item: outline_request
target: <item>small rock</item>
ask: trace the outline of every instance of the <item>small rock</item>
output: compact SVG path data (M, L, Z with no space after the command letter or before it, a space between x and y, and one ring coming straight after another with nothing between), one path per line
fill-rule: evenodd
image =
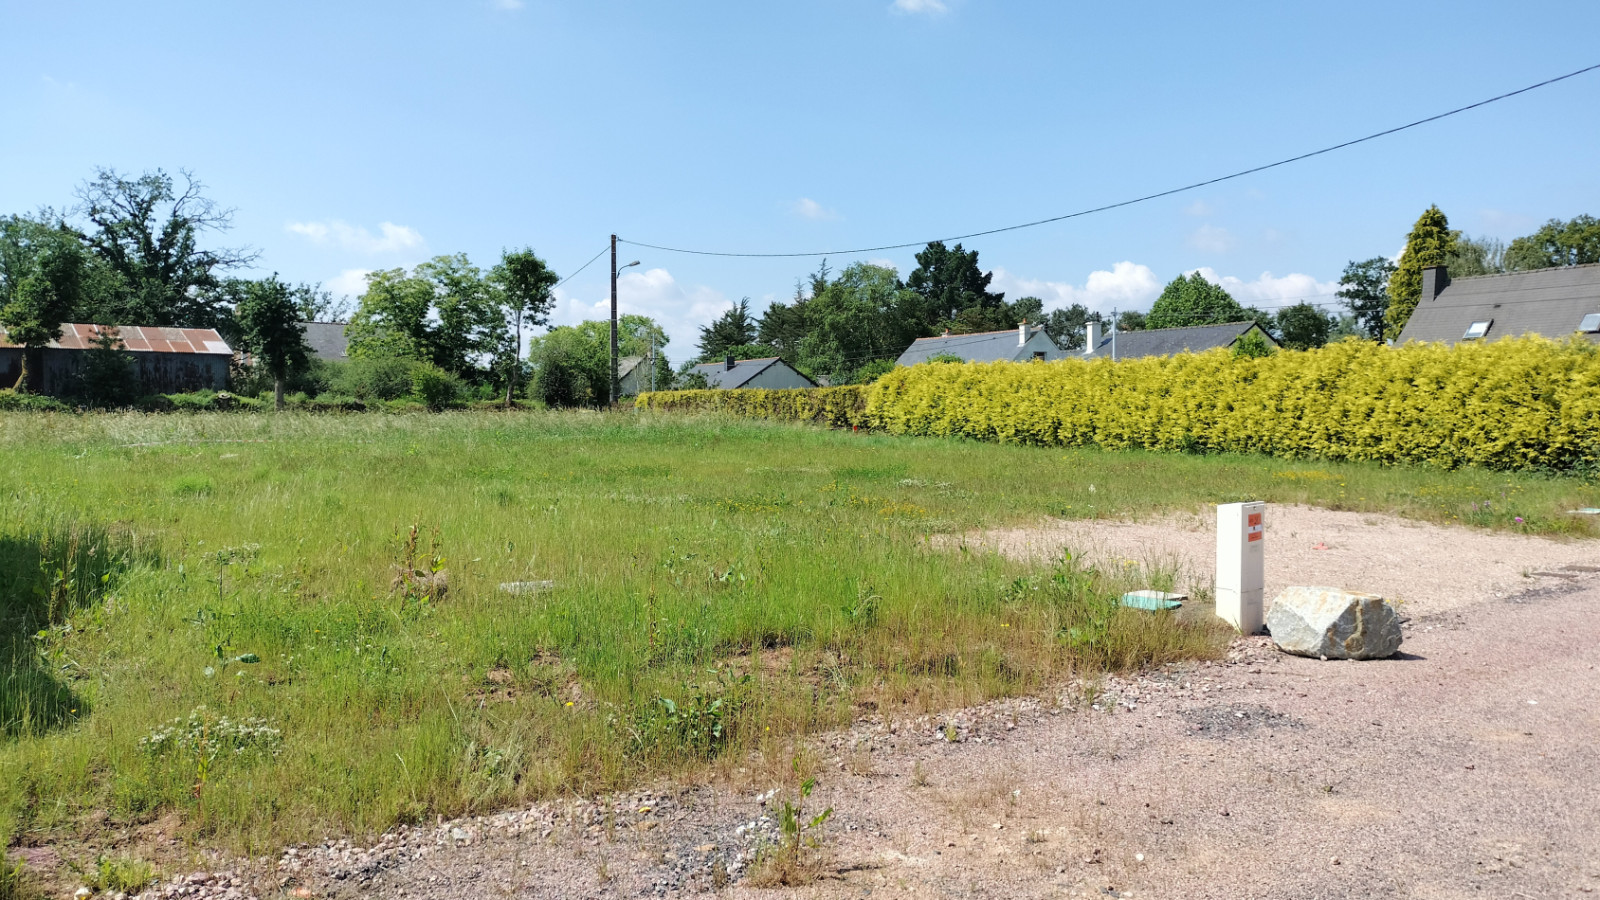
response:
M1377 595L1330 588L1297 586L1288 588L1279 594L1266 618L1266 624L1277 647L1284 652L1310 657L1359 660L1385 658L1397 652L1402 640L1399 618L1393 606Z

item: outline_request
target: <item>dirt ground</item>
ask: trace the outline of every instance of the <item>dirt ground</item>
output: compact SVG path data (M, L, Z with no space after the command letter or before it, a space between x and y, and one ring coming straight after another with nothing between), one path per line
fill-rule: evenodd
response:
M1323 662L1278 654L1266 638L1241 638L1224 661L1063 688L1061 696L1000 702L938 718L888 722L872 718L818 741L822 771L808 810L831 806L822 879L800 888L756 888L745 880L752 848L774 836L772 786L670 788L593 802L561 803L391 833L374 848L335 843L299 848L236 873L255 895L419 898L713 896L739 897L1134 898L1581 897L1600 890L1600 541L1558 541L1439 528L1385 518L1307 509L1277 509L1269 520L1267 588L1318 583L1368 590L1405 601L1405 642L1398 658L1369 662ZM1183 552L1205 580L1211 541L1202 528L1101 524L1093 526L1098 552L1132 558ZM1077 526L970 536L1009 553L1049 553L1081 539ZM217 895L201 885L167 885L193 896Z
M1376 593L1398 604L1405 615L1417 616L1448 610L1577 576L1560 568L1595 552L1580 549L1587 543L1449 527L1393 517L1301 506L1270 506L1266 514L1265 593L1268 601L1289 585L1326 586ZM1215 516L1180 515L1149 522L1051 521L1038 528L988 531L965 536L961 541L1019 558L1049 559L1068 549L1101 561L1131 560L1141 564L1179 568L1190 588L1209 588L1215 581Z

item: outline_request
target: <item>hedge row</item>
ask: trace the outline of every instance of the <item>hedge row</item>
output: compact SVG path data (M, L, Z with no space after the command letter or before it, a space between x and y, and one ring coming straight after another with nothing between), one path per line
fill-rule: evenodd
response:
M636 408L655 410L721 412L741 417L810 422L839 427L866 425L866 386L851 385L838 387L803 389L690 390L642 393L636 400Z
M1214 452L1251 452L1286 457L1576 472L1600 474L1600 348L1579 340L1560 342L1527 337L1484 344L1386 346L1350 340L1309 352L1280 352L1261 359L1237 358L1224 351L1119 361L1066 360L1049 363L930 364L896 369L865 389L863 413L840 387L825 401L820 391L676 392L667 403L641 397L640 406L675 409L715 409L740 415L866 425L898 434L956 436L1011 443Z

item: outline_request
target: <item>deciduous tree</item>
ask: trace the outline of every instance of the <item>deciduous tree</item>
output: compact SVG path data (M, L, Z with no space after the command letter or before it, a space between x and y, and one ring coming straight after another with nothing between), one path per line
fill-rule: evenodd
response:
M1306 302L1301 302L1278 311L1274 323L1281 346L1294 350L1307 350L1325 346L1336 321L1333 317L1318 307Z
M89 222L77 235L114 277L86 300L92 302L84 317L100 323L201 328L227 327L232 315L218 289L226 272L250 265L259 255L248 248L204 247L207 237L230 229L232 212L204 196L202 184L181 170L182 186L160 169L132 179L106 167L79 188L76 212Z
M49 222L47 213L35 218L16 216L0 217L0 324L11 342L24 347L22 371L15 387L36 391L42 368L43 349L62 335L61 326L82 302L87 261L78 238L58 223Z
M1385 257L1375 257L1362 261L1350 261L1344 270L1337 295L1354 318L1359 328L1371 340L1381 340L1384 334L1386 313L1389 302L1388 283L1396 268L1394 263Z
M1152 307L1146 319L1148 328L1154 329L1230 323L1251 320L1252 316L1223 287L1209 282L1197 272L1185 276L1179 276L1167 285Z
M516 390L523 380L522 347L523 326L538 327L547 324L549 313L555 302L552 291L560 279L530 247L517 250L504 251L500 261L489 273L489 281L496 294L503 315L510 323L507 340L499 355L503 360L497 365L506 381L505 406L510 409Z
M1532 235L1513 240L1505 255L1506 268L1515 271L1594 263L1600 262L1600 220L1590 215L1579 215L1568 222L1552 219Z
M265 366L274 378L274 409L282 410L284 406L284 383L291 373L306 366L309 358L299 304L292 287L278 280L276 273L269 278L244 283L235 312L241 341L254 357L255 364Z

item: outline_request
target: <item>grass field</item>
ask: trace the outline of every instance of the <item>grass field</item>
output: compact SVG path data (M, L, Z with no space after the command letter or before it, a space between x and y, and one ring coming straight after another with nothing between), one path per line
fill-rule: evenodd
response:
M1584 532L1590 525L1564 510L1600 504L1595 484L1569 479L1220 457L1056 450L880 436L744 421L629 414L261 415L0 415L0 846L73 839L177 814L184 833L253 852L335 831L361 832L553 794L599 790L653 775L738 766L788 768L797 735L845 723L864 708L902 716L1035 690L1070 673L1215 655L1226 641L1200 607L1179 618L1118 610L1113 600L1124 588L1167 584L1175 572L1075 560L1036 570L986 554L931 549L930 536L1051 517L1123 517L1257 497L1539 532Z

